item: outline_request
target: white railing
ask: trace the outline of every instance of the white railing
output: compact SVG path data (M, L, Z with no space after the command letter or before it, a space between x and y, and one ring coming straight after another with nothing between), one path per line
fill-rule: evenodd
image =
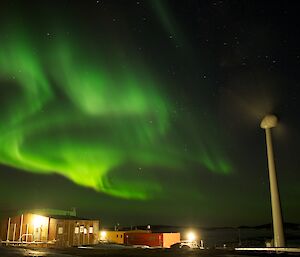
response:
M296 253L300 253L300 248L284 247L238 247L240 248L235 248L235 250L240 251L255 251L272 252L283 252Z

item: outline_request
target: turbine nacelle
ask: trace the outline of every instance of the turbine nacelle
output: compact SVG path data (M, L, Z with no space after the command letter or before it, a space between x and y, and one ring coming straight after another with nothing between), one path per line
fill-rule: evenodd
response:
M276 127L276 126L278 122L278 118L274 115L266 115L262 120L260 124L260 127L264 129L268 129L271 128Z

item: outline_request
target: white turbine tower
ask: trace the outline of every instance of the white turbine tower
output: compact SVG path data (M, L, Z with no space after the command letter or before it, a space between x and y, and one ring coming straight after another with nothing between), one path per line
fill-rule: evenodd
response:
M274 242L274 247L285 247L285 241L283 227L282 215L280 199L277 178L276 174L274 158L272 141L271 132L271 128L276 127L278 120L275 115L268 115L263 118L260 124L261 128L265 129L266 136L267 152L268 160L269 174L270 188L271 196L272 214L273 220Z

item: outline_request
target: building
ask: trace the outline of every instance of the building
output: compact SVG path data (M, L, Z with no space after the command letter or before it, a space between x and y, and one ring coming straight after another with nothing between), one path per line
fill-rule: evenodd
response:
M76 210L69 211L55 210L47 209L45 210L41 210L21 211L16 215L8 217L2 219L0 225L0 238L2 243L11 244L29 244L52 245L59 247L63 247L94 244L98 243L99 225L99 221L76 217Z
M180 242L180 233L125 233L124 236L124 244L127 245L146 245L152 247L157 247L170 248L171 245Z
M151 231L149 230L137 230L119 231L112 231L102 230L104 231L100 231L99 237L100 241L104 241L110 243L120 244L124 244L124 239L125 233L129 234L130 233L151 233Z

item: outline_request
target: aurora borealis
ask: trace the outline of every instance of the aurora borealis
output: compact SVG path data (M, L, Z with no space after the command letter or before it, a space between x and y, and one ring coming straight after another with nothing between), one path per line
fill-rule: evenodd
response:
M222 16L213 22L208 16L197 15L209 8L221 8L207 3L202 6L194 1L183 5L183 10L193 13L189 15L180 10L180 5L165 1L134 1L126 4L121 1L88 1L80 4L66 1L53 1L24 3L4 1L1 5L0 63L1 115L0 133L1 193L7 199L17 199L15 195L7 195L9 182L12 188L19 184L17 191L24 192L25 204L32 207L39 203L43 207L77 207L87 214L113 216L112 212L119 209L126 213L122 222L147 222L142 218L131 218L138 215L160 223L155 211L162 213L162 222L169 220L166 208L173 212L181 208L170 222L176 223L185 216L183 209L188 209L190 221L200 225L204 221L213 224L227 224L264 222L269 216L267 177L264 150L264 137L257 124L265 112L276 111L284 113L280 106L268 103L287 101L288 96L280 96L281 82L287 74L267 69L264 62L257 66L250 56L264 55L258 52L266 49L263 43L255 42L254 51L248 43L246 34L237 26L234 32L218 31L219 26L213 23L233 22ZM245 214L233 220L229 211L224 213L224 220L216 214L226 206L240 213L243 197L256 210L253 219ZM36 191L26 190L36 186L47 192L45 201L36 200L36 204L30 204L30 199L36 199ZM259 184L255 193L264 196L256 203L252 202L251 186ZM66 196L66 204L53 192L54 188ZM283 199L287 194L288 175L283 183ZM286 205L293 206L287 213L293 213L294 199L287 199ZM18 180L18 176L31 182L26 187ZM175 201L184 202L185 208L178 207ZM243 186L241 182L249 180L249 184ZM300 192L293 184L296 196ZM243 26L253 21L242 21ZM267 84L259 87L256 82ZM63 184L56 187L56 180ZM260 33L260 41L266 41ZM252 97L257 91L260 97ZM196 20L198 25L189 26ZM258 183L252 173L257 174ZM8 205L6 199L1 206ZM275 45L271 51L278 51ZM278 62L279 57L271 57ZM231 51L227 44L232 44ZM291 214L291 221L296 218Z

